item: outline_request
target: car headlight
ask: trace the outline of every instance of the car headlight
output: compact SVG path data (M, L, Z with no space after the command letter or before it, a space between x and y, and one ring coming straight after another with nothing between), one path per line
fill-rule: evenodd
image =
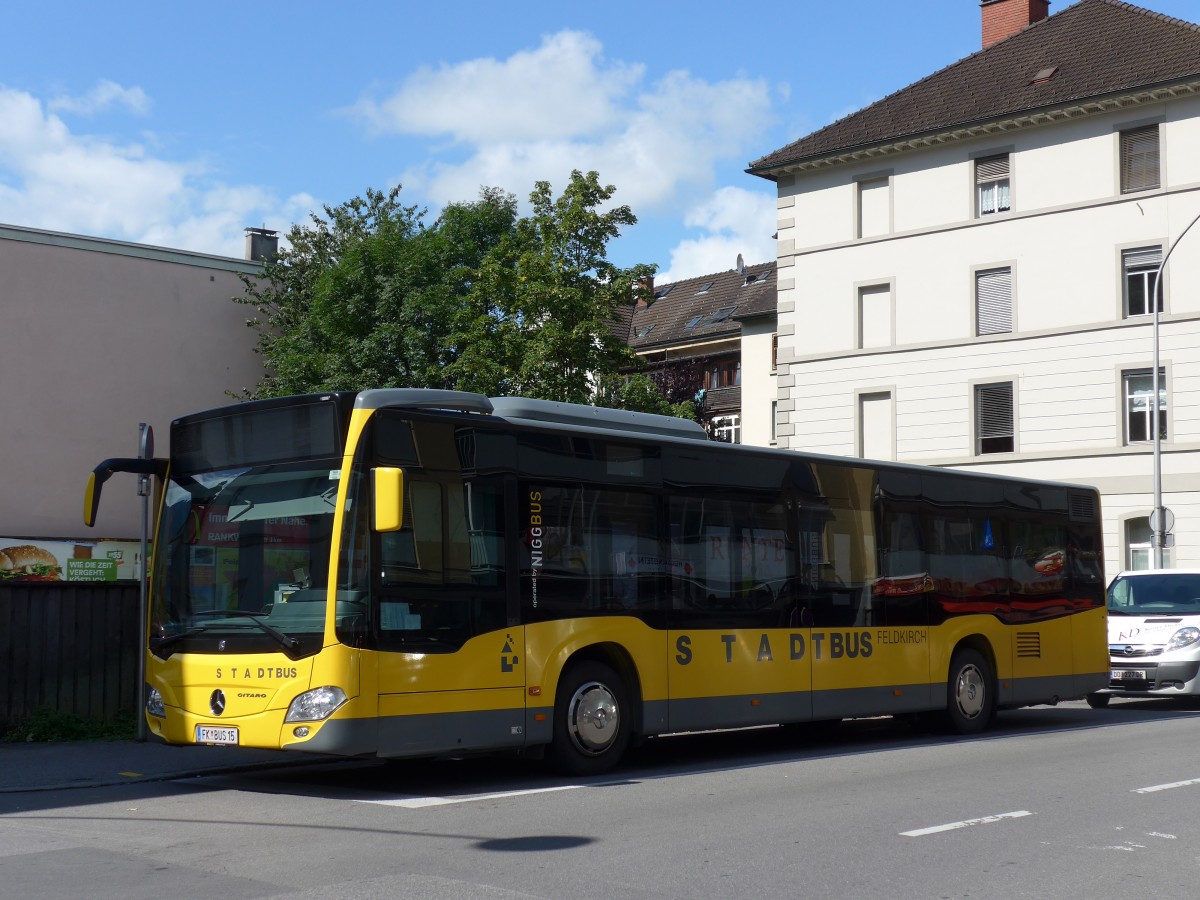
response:
M147 714L159 718L165 718L165 706L160 692L155 688L146 684L145 698L145 706Z
M1200 628L1188 626L1180 629L1171 637L1166 646L1166 651L1171 651L1180 649L1188 646L1200 640Z
M294 698L289 707L285 720L287 722L321 721L327 718L348 699L343 691L339 687L327 686L310 690Z

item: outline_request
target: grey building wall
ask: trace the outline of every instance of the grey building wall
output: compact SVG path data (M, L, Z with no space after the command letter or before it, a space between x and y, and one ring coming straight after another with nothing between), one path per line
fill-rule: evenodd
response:
M82 524L82 503L87 474L105 457L137 455L139 422L152 425L160 456L165 453L172 417L232 402L226 392L256 385L261 376L261 358L253 352L256 333L245 325L251 309L231 302L244 291L237 274L262 271L259 263L106 240L0 225L0 486L0 536L61 540L138 539L141 505L133 476L119 475L108 482L95 529Z

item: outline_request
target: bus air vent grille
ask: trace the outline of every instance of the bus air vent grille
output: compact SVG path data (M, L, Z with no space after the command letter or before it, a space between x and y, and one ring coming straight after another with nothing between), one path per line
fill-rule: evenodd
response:
M1016 635L1016 654L1018 658L1029 658L1036 659L1041 658L1041 644L1039 632L1018 632Z
M1096 520L1097 516L1096 504L1094 495L1079 491L1071 491L1069 495L1069 516L1071 521L1091 522Z

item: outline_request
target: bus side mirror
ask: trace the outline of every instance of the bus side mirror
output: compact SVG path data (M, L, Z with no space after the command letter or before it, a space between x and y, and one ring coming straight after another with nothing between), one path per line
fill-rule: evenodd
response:
M83 513L84 524L88 527L94 527L103 483L114 474L118 472L126 472L140 475L155 476L161 479L165 477L167 469L167 461L163 459L121 458L110 458L98 465L89 475L85 490Z
M403 469L392 467L377 467L372 470L373 506L373 529L379 532L391 532L400 530L403 526L403 498L404 476Z

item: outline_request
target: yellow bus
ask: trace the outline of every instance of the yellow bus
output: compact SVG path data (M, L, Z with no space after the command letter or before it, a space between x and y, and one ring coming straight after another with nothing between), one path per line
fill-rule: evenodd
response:
M585 775L613 767L631 742L672 733L872 716L936 715L957 733L978 733L1000 709L1083 697L1109 684L1099 497L1093 488L719 443L693 421L529 399L418 389L385 389L260 400L189 415L171 423L169 460L106 459L90 477L83 516L92 525L104 480L118 470L158 474L160 489L146 616L144 713L150 735L172 744L210 744L392 758L509 751L543 755L560 771Z

